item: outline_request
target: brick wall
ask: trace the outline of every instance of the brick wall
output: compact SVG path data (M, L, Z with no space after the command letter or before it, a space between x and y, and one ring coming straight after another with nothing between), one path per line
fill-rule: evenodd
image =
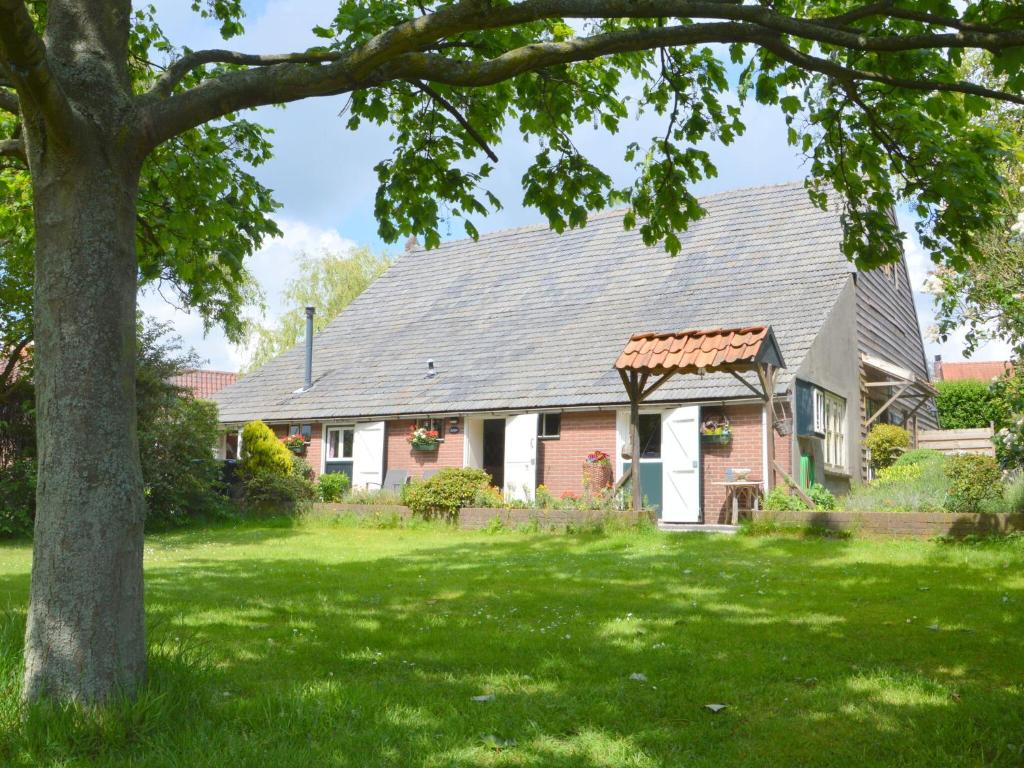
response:
M435 451L414 451L405 438L415 422L411 420L390 421L386 422L385 450L386 469L406 469L412 478L421 478L425 469L439 469L447 467L463 467L464 422L459 418L459 434L446 433L443 441ZM446 431L449 427L450 423L447 417L444 421Z
M755 515L755 519L772 521L785 525L806 526L867 534L928 537L941 536L961 537L971 535L998 535L1024 530L1024 514L969 514L814 511L766 512L762 510Z
M733 438L728 445L702 445L703 475L703 506L705 523L714 524L729 522L731 504L727 508L725 487L714 483L725 481L726 468L750 468L749 480L764 481L764 459L762 445L762 406L758 404L728 406L724 408L705 407L703 418L713 417L724 412L730 422ZM775 444L775 459L791 475L792 455L791 436L779 436L772 428Z
M315 475L319 475L321 470L321 454L323 442L323 425L318 423L313 423L311 438L304 456L305 459L313 469ZM289 425L279 425L270 426L272 430L279 439L287 437L289 430Z
M596 450L604 451L614 460L616 441L616 417L614 411L563 413L561 417L560 437L538 439L537 460L538 470L537 483L545 485L556 497L568 492L580 495L583 490L582 467L586 455Z

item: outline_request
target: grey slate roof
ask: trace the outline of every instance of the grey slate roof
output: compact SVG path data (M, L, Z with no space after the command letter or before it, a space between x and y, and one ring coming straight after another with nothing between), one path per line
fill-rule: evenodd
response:
M556 235L545 224L501 231L401 255L393 267L314 338L314 387L302 394L304 349L302 343L216 394L222 422L301 420L623 404L627 398L613 364L631 334L639 332L771 324L789 370L780 377L780 390L788 385L851 273L840 249L842 231L838 212L822 212L811 204L801 183L714 194L701 200L709 214L683 234L680 256L644 246L638 233L622 230L622 210L594 215L586 228ZM658 391L653 401L710 400L750 396L750 392L725 373L702 377L681 375ZM426 360L433 359L439 375L426 378Z

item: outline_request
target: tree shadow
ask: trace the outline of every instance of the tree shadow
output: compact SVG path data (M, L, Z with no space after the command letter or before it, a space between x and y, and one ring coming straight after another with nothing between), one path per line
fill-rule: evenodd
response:
M979 566L937 546L924 558L907 556L898 543L862 551L850 542L686 537L460 536L435 546L411 547L406 553L333 563L312 557L191 557L181 566L152 568L147 574L149 617L156 645L194 644L205 648L213 674L200 703L177 724L195 736L185 744L163 733L131 749L137 764L402 765L866 765L1019 765L1024 706L1019 663L1024 653L1021 613L1024 583L1010 578L1002 563L1021 565L1020 554L987 554ZM26 584L3 579L0 590L18 593ZM718 715L704 708L710 702L730 705Z

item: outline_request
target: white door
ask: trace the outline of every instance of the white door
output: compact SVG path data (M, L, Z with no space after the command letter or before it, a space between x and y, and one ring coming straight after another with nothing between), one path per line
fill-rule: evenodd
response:
M696 523L700 518L700 451L699 430L700 406L684 406L665 412L662 417L662 448L661 452L663 479L662 518L663 522Z
M364 488L377 489L381 488L383 481L383 467L385 426L384 422L355 423L353 442L353 467L352 488Z
M534 497L536 481L536 447L538 428L538 414L533 413L506 417L504 469L504 492L506 497L528 501Z

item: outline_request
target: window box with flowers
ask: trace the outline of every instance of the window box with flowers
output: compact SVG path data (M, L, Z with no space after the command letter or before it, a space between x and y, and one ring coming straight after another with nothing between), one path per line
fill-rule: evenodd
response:
M718 418L711 418L707 419L702 423L700 431L701 437L701 443L707 445L728 445L732 441L731 424L724 415Z
M280 439L286 448L294 454L298 456L305 455L308 445L304 437L301 433L296 433Z
M613 484L614 478L612 465L608 454L599 450L588 453L583 464L583 484L585 491L593 493L600 493Z
M440 435L437 430L424 427L416 428L412 427L407 436L407 442L409 442L413 450L422 451L436 451L440 442Z

